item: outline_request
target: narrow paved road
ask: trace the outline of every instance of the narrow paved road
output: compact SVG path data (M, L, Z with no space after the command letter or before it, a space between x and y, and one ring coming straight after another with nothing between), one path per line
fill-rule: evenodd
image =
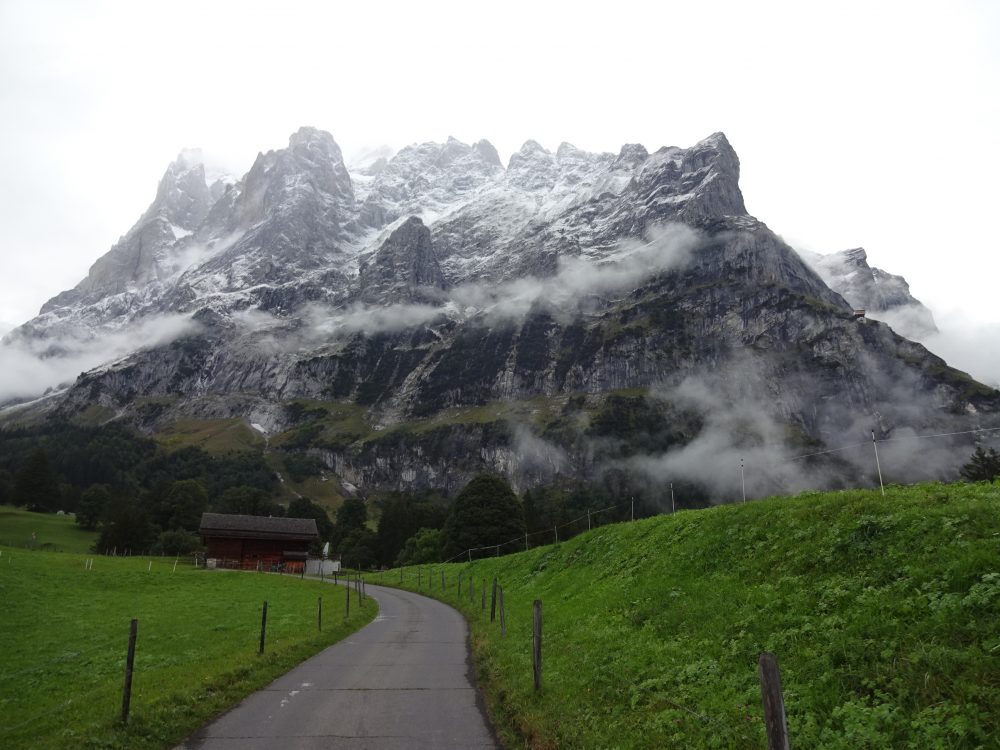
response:
M294 750L345 749L400 750L412 748L497 748L471 680L466 623L457 611L439 602L413 593L369 585L367 591L380 605L380 614L371 624L305 662L192 735L178 750Z

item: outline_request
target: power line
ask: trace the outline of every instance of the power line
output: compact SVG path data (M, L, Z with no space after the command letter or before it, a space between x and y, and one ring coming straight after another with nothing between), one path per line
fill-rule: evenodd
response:
M979 428L971 430L887 438L880 440L875 439L874 443L900 442L910 440L950 437L964 435L1000 432L1000 427L992 428ZM466 549L439 564L445 564L466 556L471 556L471 553L487 550L495 550L516 543L520 545L527 538L548 534L551 529L544 529L539 531L527 533L505 542ZM786 463L817 456L833 454L868 445L870 441L866 440L841 446L794 456L764 463L770 465ZM585 514L564 523L553 526L553 530L563 529L587 519L589 515ZM612 505L601 509L589 511L590 516L605 512L617 508ZM765 478L777 487L781 486L775 479L764 474Z
M879 443L907 441L908 440L925 439L994 432L1000 431L1000 427L993 428L979 428L971 430L923 435L916 435L886 438L877 440ZM862 446L866 446L871 442L867 440L834 448L794 456L769 463L779 463L795 461L805 458L839 452Z

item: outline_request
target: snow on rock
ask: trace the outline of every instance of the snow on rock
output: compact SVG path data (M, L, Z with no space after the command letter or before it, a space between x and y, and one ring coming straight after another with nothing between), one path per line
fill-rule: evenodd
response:
M746 213L738 186L739 160L723 134L717 133L689 148L663 147L651 153L640 144L625 144L618 153L591 153L564 142L554 152L529 139L504 165L488 140L469 145L453 138L392 149L382 146L357 155L349 168L331 134L306 126L290 136L287 148L261 153L239 180L208 172L199 153L186 150L166 169L152 204L123 238L93 265L85 280L46 303L39 315L7 336L34 341L33 349L57 356L60 351L169 316L182 315L198 323L199 335L212 337L213 354L188 387L248 390L267 381L278 395L291 391L296 368L313 356L339 350L342 332L419 323L427 324L429 341L438 339L437 322L463 320L489 305L455 301L448 290L466 285L502 285L525 277L548 278L575 257L598 264L614 256L626 240L645 240L653 227L674 221L715 231L719 221L751 233L762 226ZM906 283L863 264L848 264L843 274L831 265L816 265L831 285L854 290L858 273L888 301ZM254 429L273 424L269 417L255 419ZM176 337L192 336L191 331L178 326ZM371 306L391 307L374 315ZM253 368L233 364L253 360Z

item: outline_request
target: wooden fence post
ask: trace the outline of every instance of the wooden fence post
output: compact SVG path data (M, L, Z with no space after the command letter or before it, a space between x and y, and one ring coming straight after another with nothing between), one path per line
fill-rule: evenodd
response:
M775 655L764 651L759 658L759 676L761 688L765 727L768 740L768 750L790 750L779 667Z
M264 654L265 641L266 625L268 605L266 599L263 603L262 613L261 630L259 646L259 654Z
M533 605L533 666L534 688L537 691L541 689L542 673L542 604L541 600L534 600Z
M132 618L130 624L129 638L125 670L122 705L122 723L126 724L128 720L130 705L136 641L137 631L137 619Z
M494 623L496 612L498 583L496 575L495 577L494 575L492 585L491 603L490 614L490 621Z

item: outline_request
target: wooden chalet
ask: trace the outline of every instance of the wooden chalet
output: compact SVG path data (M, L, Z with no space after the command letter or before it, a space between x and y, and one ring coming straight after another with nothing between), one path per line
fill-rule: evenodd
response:
M203 543L207 548L206 559L209 566L242 569L269 571L273 570L298 571L307 561L309 545L319 537L315 519L220 514L205 512L202 516L199 532Z

